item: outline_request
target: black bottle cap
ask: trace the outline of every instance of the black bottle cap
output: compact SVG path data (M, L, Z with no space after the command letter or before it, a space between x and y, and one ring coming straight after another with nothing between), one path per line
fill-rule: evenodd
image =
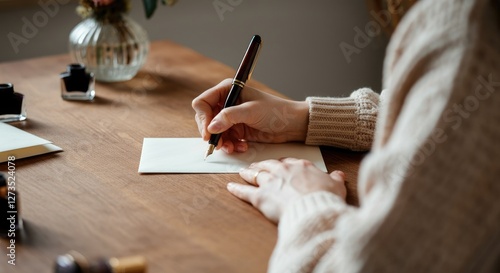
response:
M83 271L81 267L75 261L72 256L66 255L62 255L58 257L57 256L56 263L55 272L58 273L82 273Z
M0 188L3 187L7 186L7 182L5 177L3 173L1 171L0 173Z
M7 179L5 179L5 175L2 175L4 174L0 172L0 188L2 187L6 187L7 185Z
M88 272L88 262L86 258L81 254L75 251L71 251L67 254L58 256L55 263L55 273L83 273Z
M0 96L10 96L14 94L14 87L12 83L0 83Z
M55 273L111 273L115 272L128 273L145 273L147 270L146 259L142 256L133 256L121 258L99 258L91 260L87 260L83 255L75 251L71 251L67 254L63 255L57 257L55 265Z
M67 72L71 73L70 74L70 75L81 76L86 74L85 69L85 65L77 63L73 63L75 64L69 64L67 67Z

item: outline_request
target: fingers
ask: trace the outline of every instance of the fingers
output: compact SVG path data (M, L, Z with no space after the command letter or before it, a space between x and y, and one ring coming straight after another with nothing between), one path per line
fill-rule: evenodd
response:
M270 170L276 171L279 170L282 163L278 160L272 160L267 160L253 163L247 168L240 171L240 176L247 182L251 184L257 185L261 185L261 184L271 180L275 177Z
M266 170L276 170L276 168L282 165L280 160L270 159L268 160L266 160L258 162L253 163L247 168L250 169L256 169L261 170L259 169Z
M287 165L296 164L303 165L301 166L307 167L311 167L315 165L311 162L311 161L303 159L299 159L295 158L286 157L284 158L280 158L279 161Z
M208 125L207 128L208 133L213 134L217 134L222 133L227 131L233 126L238 123L237 122L233 122L231 116L228 116L228 111L224 109L223 109L214 117ZM233 108L238 106L234 106L230 108Z
M330 177L333 181L334 188L333 192L344 199L344 201L347 195L347 189L345 183L345 173L341 171L337 170L334 171L330 173Z
M195 118L200 134L204 140L208 140L211 134L224 133L236 124L248 124L258 118L258 111L255 111L255 107L259 105L254 101L261 95L260 91L246 87L243 97L249 97L252 101L244 103L223 109L223 105L231 87L232 79L227 79L204 92L192 101L192 107L196 113ZM243 144L238 147L234 147L236 151L245 149L247 145ZM237 135L243 135L245 131L235 131ZM229 150L232 150L232 147L225 147ZM241 100L245 102L246 98ZM244 137L240 136L239 139Z
M247 185L243 185L231 182L227 184L227 190L240 199L252 204L252 200L255 200L257 195L258 188L251 186Z
M205 130L208 118L209 120L210 118L209 116L207 119L207 114L205 113L197 113L195 116L195 121L196 121L199 132L202 137L204 141L208 141L209 137L210 137L209 133Z
M337 170L334 171L330 173L330 177L335 180L339 180L344 181L345 179L345 173L341 171Z
M247 182L253 185L258 186L265 181L270 181L271 177L272 176L270 172L264 169L254 168L247 168L240 171L240 176Z
M281 215L283 208L279 206L287 201L275 203L277 199L281 199L284 197L276 197L277 195L281 195L280 192L269 193L264 192L261 188L247 185L243 185L231 182L227 186L228 191L240 199L249 203L259 210L262 214L274 223L278 223ZM272 196L272 198L268 198Z
M233 126L237 124L242 124L251 125L255 123L254 121L258 113L255 108L257 104L254 102L248 102L238 105L222 109L211 121L207 128L209 133L221 133L227 130Z
M305 162L302 164L306 164L314 165L310 161L297 159L293 158L282 158L278 160L271 159L253 163L247 168L240 171L240 175L246 182L259 185L260 181L269 181L273 176L271 170L274 172L278 172L281 170L286 169L286 164L292 164L298 162ZM262 175L266 178L257 180L257 176L261 177Z
M231 79L225 79L215 86L210 88L201 94L193 100L192 105L195 110L200 106L205 104L211 106L215 106L219 104L224 102L231 87Z
M210 136L206 129L209 123L212 119L215 114L214 109L221 107L230 89L231 83L231 79L226 79L221 82L217 85L211 88L204 92L192 101L192 108L196 111L195 119L197 123L198 129L200 133L204 140L208 140Z
M230 154L236 151L237 152L241 152L239 153L246 152L248 149L248 143L245 141L240 140L231 138L231 139L228 140L224 139L224 140L221 147L222 150L227 153Z
M330 192L337 195L345 200L346 194L346 188L344 182L345 173L339 171L335 171L329 174L315 167L311 161L293 158L282 158L279 160L267 160L254 163L247 168L240 171L240 176L251 185L243 185L235 183L229 183L226 188L235 196L251 204L262 212L266 217L275 222L278 222L284 207L291 202L307 194L318 192Z

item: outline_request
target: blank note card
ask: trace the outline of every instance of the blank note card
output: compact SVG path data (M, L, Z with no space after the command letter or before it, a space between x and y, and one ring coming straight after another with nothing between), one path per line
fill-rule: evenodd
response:
M270 159L278 159L284 157L292 157L310 160L320 169L327 172L319 147L306 145L297 143L273 144L249 143L249 150L244 153L234 153L229 155L218 149L204 161L204 156L209 143L199 138L144 138L142 151L139 168L139 173L238 173L241 168L247 167L254 162Z
M51 142L10 125L0 122L0 163L8 161L8 156L13 156L18 159L29 157L42 154L62 151L62 149Z

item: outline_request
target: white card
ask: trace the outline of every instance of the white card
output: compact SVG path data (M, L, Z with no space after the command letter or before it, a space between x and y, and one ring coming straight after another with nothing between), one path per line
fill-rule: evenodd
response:
M0 122L0 162L6 162L9 156L13 156L17 159L53 152L62 151L62 149L49 141L24 131L8 124Z
M139 168L139 173L238 173L240 169L248 167L251 163L271 159L278 159L284 157L291 157L295 158L306 159L312 162L320 169L327 172L319 147L296 143L273 144L255 143L249 143L249 147L248 152L227 154L221 150L217 150L204 161L205 153L208 147L208 143L200 138L144 138L142 151Z

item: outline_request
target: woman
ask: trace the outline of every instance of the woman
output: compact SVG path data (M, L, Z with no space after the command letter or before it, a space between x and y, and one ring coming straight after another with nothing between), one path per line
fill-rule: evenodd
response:
M229 183L228 190L236 196L252 204L271 220L278 223L278 241L269 264L270 272L500 272L500 188L500 6L498 0L424 0L416 3L401 21L391 38L384 65L383 91L380 97L370 89L360 89L347 98L309 98L304 102L283 100L250 88L242 92L240 104L220 111L221 99L226 97L230 84L227 80L203 93L192 102L201 136L207 141L210 134L224 132L220 147L227 152L245 152L248 141L278 142L304 141L308 144L332 145L357 150L372 149L361 164L358 183L360 208L345 204L344 174L339 170L326 175L306 161L290 158L257 162L241 172L241 177L252 185ZM274 114L273 109L286 112L294 118L280 126L269 126Z

